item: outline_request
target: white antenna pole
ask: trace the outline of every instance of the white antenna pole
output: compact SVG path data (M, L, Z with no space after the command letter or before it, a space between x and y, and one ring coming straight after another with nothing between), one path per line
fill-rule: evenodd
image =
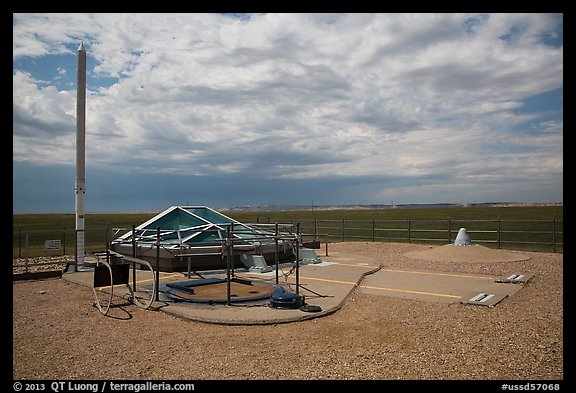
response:
M75 187L76 239L76 271L79 267L84 265L84 256L85 252L84 245L85 235L84 214L85 176L85 131L86 109L86 51L82 41L77 51L77 96L76 129L76 182Z

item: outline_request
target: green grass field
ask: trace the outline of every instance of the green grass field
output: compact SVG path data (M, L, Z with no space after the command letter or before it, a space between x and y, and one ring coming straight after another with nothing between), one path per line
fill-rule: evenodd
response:
M447 218L466 220L489 219L497 219L499 215L501 219L512 220L537 220L544 219L548 220L554 218L561 220L563 216L563 206L511 206L509 207L484 207L432 208L407 208L385 209L360 209L322 210L258 212L236 212L227 214L241 222L255 222L259 218L260 222L266 222L269 216L272 221L288 221L292 219L310 219L337 220L346 219L371 220L419 219L449 219Z
M255 212L230 212L225 214L241 222L248 223L300 222L302 233L313 233L315 219L317 233L329 235L328 241L354 240L365 241L411 241L415 243L423 243L417 238L438 239L435 243L448 242L449 231L453 239L460 227L467 227L473 241L491 242L496 236L494 232L500 224L501 241L521 241L551 244L547 246L507 244L501 248L516 249L529 249L537 251L552 251L552 236L549 232L555 227L557 243L563 243L563 206L510 206L504 207L362 209ZM13 257L23 256L26 234L28 235L28 256L74 253L74 214L25 214L13 216ZM118 213L114 214L87 214L85 219L86 235L86 250L91 252L105 249L106 240L113 228L131 228L132 224L139 225L157 213ZM60 239L65 249L57 251L44 251L44 240ZM556 252L562 252L562 244L556 247ZM341 231L344 226L344 237Z
M563 219L563 206L510 206L502 207L418 208L333 210L264 212L247 212L229 214L241 222L300 222L302 233L316 233L328 235L328 241L392 241L434 244L445 244L453 241L460 227L466 227L473 241L491 247L497 247L499 238L501 248L540 251L553 251L562 252L562 245ZM556 232L555 239L551 233L552 229ZM555 248L552 244L553 240L557 243Z

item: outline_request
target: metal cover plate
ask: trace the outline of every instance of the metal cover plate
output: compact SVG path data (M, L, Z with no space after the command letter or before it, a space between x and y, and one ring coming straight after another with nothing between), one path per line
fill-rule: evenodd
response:
M532 275L521 273L510 273L512 274L507 274L500 278L501 279L496 280L496 282L501 283L520 283L524 284L534 276Z
M269 306L273 308L300 308L304 303L304 298L302 295L293 293L285 293L287 292L271 296L269 303Z
M503 299L509 295L503 294L483 292L476 292L469 295L462 297L461 303L465 304L480 305L486 306L493 307Z
M486 293L479 293L479 294L473 297L468 301L473 302L478 302L482 303L487 301L493 297L494 297L494 294Z

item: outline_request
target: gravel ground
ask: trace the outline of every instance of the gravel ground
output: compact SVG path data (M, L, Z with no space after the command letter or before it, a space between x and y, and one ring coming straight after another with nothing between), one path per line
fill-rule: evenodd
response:
M50 256L29 258L28 263L28 269L24 266L26 263L26 258L17 258L13 259L13 274L20 274L28 272L45 272L65 269L67 261L74 261L74 255L64 255L62 256Z
M354 291L340 310L328 316L296 323L260 326L223 326L182 320L163 313L140 309L129 304L113 308L108 316L102 316L94 306L91 289L56 278L13 282L13 379L30 379L208 380L219 379L253 380L268 379L293 380L423 380L510 380L563 380L563 254L522 252L531 259L514 262L443 262L419 260L407 257L404 253L432 249L425 245L386 243L338 243L330 245L330 251L358 254L374 258L383 266L414 269L501 275L513 272L535 274L525 287L493 308L458 304L437 303L370 295Z

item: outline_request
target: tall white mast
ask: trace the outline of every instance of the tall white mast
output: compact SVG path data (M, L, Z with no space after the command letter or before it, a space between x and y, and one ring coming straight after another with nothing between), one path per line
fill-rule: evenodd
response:
M76 128L76 180L75 187L76 239L76 270L80 267L84 265L84 256L85 252L84 243L85 238L84 211L85 181L85 131L86 109L86 51L82 41L77 51L77 95Z

